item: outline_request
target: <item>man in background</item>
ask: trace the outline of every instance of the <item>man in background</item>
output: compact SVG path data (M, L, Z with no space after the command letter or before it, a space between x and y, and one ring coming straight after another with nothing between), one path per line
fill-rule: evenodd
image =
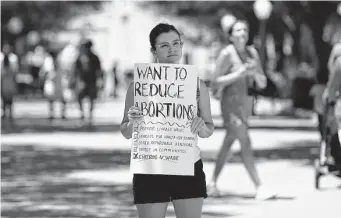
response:
M94 106L98 91L103 85L103 75L100 61L97 55L93 53L92 48L93 43L89 40L84 40L80 46L80 53L78 57L76 62L73 86L74 86L80 109L81 113L81 119L84 120L85 118L84 113L83 100L87 97L89 98L90 102L89 116L89 120L90 124L92 123Z

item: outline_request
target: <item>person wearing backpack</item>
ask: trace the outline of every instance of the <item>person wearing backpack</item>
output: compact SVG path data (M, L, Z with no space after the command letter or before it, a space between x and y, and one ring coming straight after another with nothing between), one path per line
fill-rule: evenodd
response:
M275 197L276 193L267 188L262 185L255 166L248 127L248 118L251 114L251 107L253 100L250 91L252 88L265 89L267 80L263 72L259 56L255 48L251 46L247 46L249 31L249 26L246 20L236 20L228 31L230 43L221 50L216 63L216 68L213 75L212 82L212 90L214 97L220 99L222 116L224 121L224 126L226 133L223 144L218 153L215 165L215 168L210 185L210 191L212 195L220 195L217 186L217 180L226 161L231 152L231 146L237 138L240 142L242 159L247 170L256 188L256 199L260 200L264 200Z

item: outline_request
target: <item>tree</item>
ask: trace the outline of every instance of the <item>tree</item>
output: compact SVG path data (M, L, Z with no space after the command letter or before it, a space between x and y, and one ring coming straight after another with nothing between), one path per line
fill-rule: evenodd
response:
M98 1L3 1L1 4L1 30L2 40L15 40L16 37L20 37L25 35L32 30L38 31L49 29L53 30L64 29L66 21L71 17L88 11L100 9L102 2ZM14 16L20 18L23 22L23 29L18 35L14 35L9 32L7 28L7 24L10 19Z

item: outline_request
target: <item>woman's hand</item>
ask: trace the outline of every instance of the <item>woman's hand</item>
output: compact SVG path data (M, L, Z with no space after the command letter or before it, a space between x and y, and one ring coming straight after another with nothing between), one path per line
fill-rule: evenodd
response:
M256 72L258 66L256 60L249 58L246 60L245 66L247 71L252 72L253 75L255 71Z
M191 127L191 132L194 134L199 134L197 133L205 127L205 123L203 119L200 117L196 117L192 120Z
M266 76L262 74L259 70L259 65L258 65L256 60L252 59L247 59L245 66L246 66L247 70L247 75L252 76L254 80L259 88L263 89L265 88L267 84L267 80Z
M129 122L133 123L134 122L139 121L143 118L143 114L141 110L140 109L140 108L133 106L131 107L130 108L127 113L128 115Z
M251 59L248 58L244 65L244 75L249 76L247 77L252 77L254 78L257 73L257 64L255 60Z

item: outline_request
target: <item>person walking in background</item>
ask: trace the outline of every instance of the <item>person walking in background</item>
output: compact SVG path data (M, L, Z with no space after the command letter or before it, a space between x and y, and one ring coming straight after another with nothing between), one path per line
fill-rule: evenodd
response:
M328 62L328 67L330 71L328 81L322 97L324 104L329 104L331 107L330 113L325 117L321 118L326 121L328 126L330 130L331 138L330 144L331 148L331 154L336 164L341 164L341 146L339 136L338 134L339 122L341 122L336 119L335 108L336 103L341 104L340 99L341 101L341 54L340 50L340 45L338 42L333 48L330 58ZM337 115L340 116L340 114ZM341 171L340 174L341 176Z
M78 102L81 113L81 119L85 120L83 102L84 98L88 97L90 101L89 116L89 120L90 124L92 123L94 106L97 95L99 90L103 84L103 75L100 61L97 55L93 53L92 48L93 43L89 40L84 40L80 46L80 53L76 63L74 74L73 83L77 97Z
M176 218L200 218L202 211L203 201L207 196L205 175L199 149L195 144L196 154L196 161L194 164L195 176L156 175L144 174L134 174L133 181L134 202L137 208L138 214L140 218L161 218L165 217L169 201L172 201L175 209ZM182 51L183 43L177 29L172 25L160 23L151 30L150 37L151 51L158 63L179 64L182 57ZM211 114L209 93L205 83L198 79L197 102L200 113L192 120L191 127L192 133L196 134L200 137L205 138L210 137L213 133L214 127ZM132 138L132 129L133 123L144 118L141 109L134 106L134 83L132 82L129 87L126 94L124 116L121 125L121 131L124 137L128 139Z
M55 61L52 56L48 54L45 59L44 63L41 69L45 75L44 86L44 96L48 99L49 105L49 119L52 120L56 117L55 116L54 103L58 101L62 102L62 111L61 118L66 119L65 112L66 114L66 104L67 104L66 100L70 98L70 91L67 87L67 79L65 74L59 66L58 60Z
M113 65L112 72L113 89L111 95L112 97L117 98L118 96L117 92L118 90L119 81L118 76L118 61L115 61Z
M27 62L29 66L29 71L32 77L33 81L32 83L33 91L36 94L43 91L43 86L45 82L45 80L44 82L45 76L44 71L42 71L42 67L44 66L45 60L47 56L47 53L45 49L42 45L37 45L34 50L33 52L28 52L27 57Z
M252 102L252 97L248 95L248 90L255 85L262 90L266 85L266 78L263 72L258 54L254 47L246 45L249 37L249 26L246 20L237 20L231 27L228 32L229 36L230 44L221 50L217 60L216 67L212 80L212 90L215 97L221 100L221 110L224 122L226 133L223 144L218 153L217 159L215 164L215 168L210 185L212 195L220 195L217 186L217 180L225 163L231 152L231 146L237 138L240 142L242 159L249 174L257 190L256 199L263 200L274 197L275 193L265 188L261 183L255 165L248 128L248 118L251 114Z
M3 118L7 117L7 113L9 119L13 119L13 100L18 91L16 80L16 76L19 70L19 63L17 55L12 52L12 48L10 44L6 43L4 43L3 47L2 45L2 50L0 58L1 62L1 89L2 107L3 115L2 113L2 118Z
M323 119L324 108L328 94L329 93L326 89L326 83L328 83L328 81L323 81L324 77L324 76L320 80L318 76L318 84L314 85L314 87L310 90L310 94L314 97L314 109L318 116L319 125L318 123L319 132L323 138L323 129L324 117ZM335 68L336 59L341 56L341 40L340 40L334 44L328 59L327 66L328 72L325 72L329 75L327 77L329 80L329 85L331 82L331 71L332 73L334 66Z

